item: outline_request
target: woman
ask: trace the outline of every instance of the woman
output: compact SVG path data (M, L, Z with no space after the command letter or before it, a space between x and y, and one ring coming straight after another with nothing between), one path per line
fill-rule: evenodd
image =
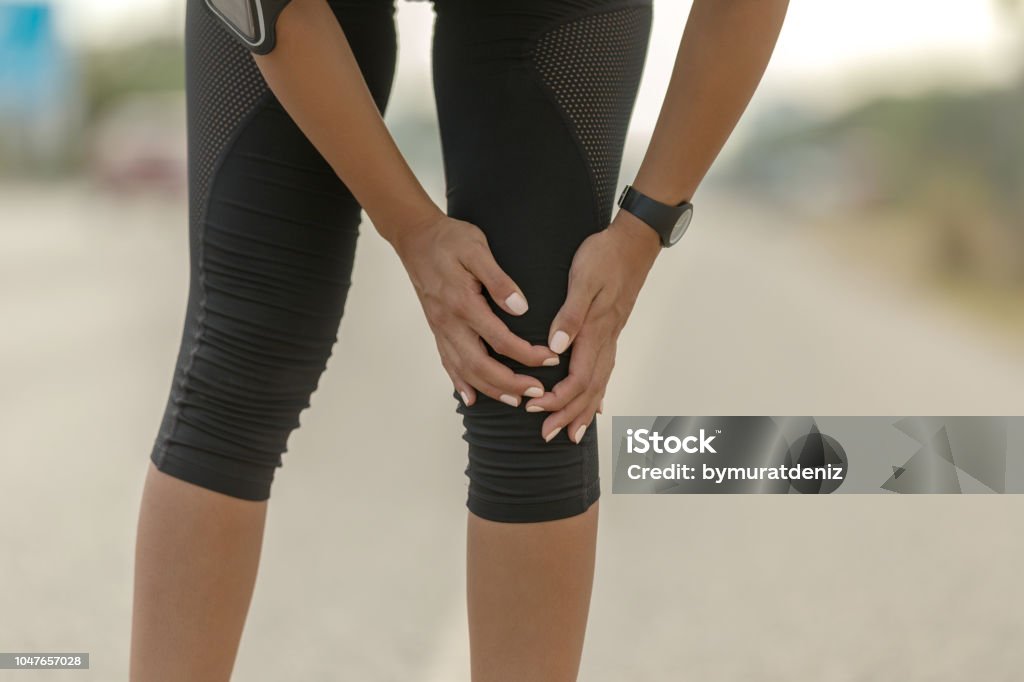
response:
M139 520L131 664L131 680L228 680L255 581L270 485L283 451L330 355L348 292L361 208L400 258L418 295L453 387L468 446L468 597L473 680L575 680L580 660L593 577L599 489L595 419L614 361L616 341L648 272L758 85L781 28L787 0L695 0L657 124L625 209L613 213L623 144L644 63L652 18L652 0L434 0L433 75L447 186L446 211L434 204L407 166L381 119L391 92L396 46L393 0L285 0L276 18L265 8L277 38L268 51L245 44L204 0L187 0L186 45L189 144L191 284L184 332L167 410L151 455Z

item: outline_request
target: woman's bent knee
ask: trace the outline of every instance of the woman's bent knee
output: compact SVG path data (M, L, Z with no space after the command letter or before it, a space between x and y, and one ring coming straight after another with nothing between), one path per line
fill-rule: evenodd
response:
M541 427L548 413L528 413L521 407L513 407L479 394L478 399L471 407L459 403L458 412L463 415L465 430L463 437L468 443L468 463L465 472L469 479L467 506L471 512L488 520L517 523L555 520L583 513L600 497L600 490L596 429L588 429L581 443L574 444L562 430L549 443L541 436Z

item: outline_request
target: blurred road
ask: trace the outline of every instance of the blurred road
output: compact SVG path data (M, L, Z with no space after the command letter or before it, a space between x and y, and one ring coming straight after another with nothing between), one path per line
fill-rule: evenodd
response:
M610 418L599 421L604 481L598 572L581 680L588 682L686 680L803 682L1019 680L1024 662L1024 496L846 496L809 499L793 496L611 496ZM0 496L0 651L89 651L91 671L0 673L0 680L117 680L126 678L135 525L143 477L171 378L185 302L188 269L183 205L155 199L113 200L82 186L3 185L0 189L0 427L4 440ZM239 681L326 680L460 682L468 679L464 607L465 450L449 387L410 285L384 242L365 224L350 302L333 357L276 478L258 583L234 678ZM933 302L927 293L897 288L818 248L781 216L707 189L686 241L659 259L620 343L619 359L606 402L607 414L1024 414L1024 356L1010 340L986 336Z

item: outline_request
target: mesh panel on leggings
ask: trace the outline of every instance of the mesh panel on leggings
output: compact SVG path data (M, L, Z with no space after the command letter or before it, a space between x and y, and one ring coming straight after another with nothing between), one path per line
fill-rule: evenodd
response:
M622 143L628 126L645 60L651 17L650 6L622 8L590 15L562 24L541 36L535 47L533 59L545 82L572 123L594 176L597 206L602 219L610 218L622 155Z
M269 90L249 51L235 40L214 16L202 0L190 0L186 30L193 32L189 39L196 47L188 51L185 76L189 79L188 91L191 97L188 114L190 127L189 154L191 158L189 166L191 195L190 202L190 219L199 220L204 210L214 167L241 121Z

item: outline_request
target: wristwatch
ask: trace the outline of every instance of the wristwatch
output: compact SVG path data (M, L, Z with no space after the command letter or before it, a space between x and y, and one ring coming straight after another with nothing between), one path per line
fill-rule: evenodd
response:
M678 242L685 232L691 221L693 210L692 204L685 200L677 205L671 205L652 199L630 185L626 185L618 199L618 206L632 214L648 225L658 233L663 247L668 247Z

